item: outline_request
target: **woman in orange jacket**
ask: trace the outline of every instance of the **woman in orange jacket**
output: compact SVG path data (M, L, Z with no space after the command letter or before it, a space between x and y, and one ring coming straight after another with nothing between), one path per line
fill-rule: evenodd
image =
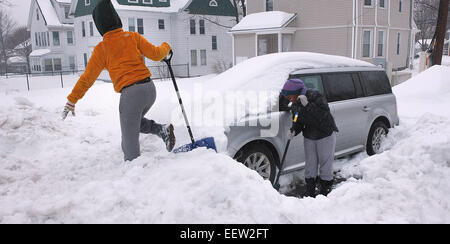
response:
M121 93L119 109L122 138L122 147L125 160L132 160L140 156L139 133L154 134L162 138L168 151L172 151L175 144L175 138L172 124L162 125L143 117L155 102L156 96L155 86L150 78L151 74L145 64L143 56L155 61L160 61L169 54L171 47L165 42L159 47L154 46L138 33L123 31L121 21L110 0L102 0L95 8L92 15L97 28L103 39L95 48L84 72L79 79L68 98L62 116L64 120L70 111L74 115L75 105L93 84L104 68L108 70L116 92Z

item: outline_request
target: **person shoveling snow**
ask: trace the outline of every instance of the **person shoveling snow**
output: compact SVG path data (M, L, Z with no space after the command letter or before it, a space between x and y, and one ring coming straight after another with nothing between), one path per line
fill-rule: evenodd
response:
M69 96L62 115L64 120L71 111L73 116L76 102L81 99L105 67L109 72L115 91L121 93L119 109L122 138L122 146L125 161L130 161L140 156L139 133L154 134L162 138L169 153L173 149L175 142L174 130L172 124L161 125L144 117L156 100L156 90L155 86L150 78L151 74L144 61L143 56L155 61L160 61L168 55L171 49L170 45L164 41L161 46L156 47L139 34L135 32L125 32L122 28L122 23L110 0L101 0L95 8L92 15L96 26L103 39L94 49L85 71L76 84Z

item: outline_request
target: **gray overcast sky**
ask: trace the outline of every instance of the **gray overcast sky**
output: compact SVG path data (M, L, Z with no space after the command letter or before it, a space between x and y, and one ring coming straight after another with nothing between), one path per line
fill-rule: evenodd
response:
M2 5L2 8L6 8L8 12L16 22L18 26L25 26L27 25L29 10L31 2L31 0L10 0L9 2L13 4L13 6L11 7L3 7Z

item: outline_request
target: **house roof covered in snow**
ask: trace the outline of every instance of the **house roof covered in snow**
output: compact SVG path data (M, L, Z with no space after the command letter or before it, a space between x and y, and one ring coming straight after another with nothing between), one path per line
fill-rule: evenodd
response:
M7 63L8 65L13 64L20 64L27 63L27 61L25 57L17 56L13 57L8 58Z
M234 26L231 30L231 32L250 31L258 30L279 29L287 26L296 18L297 14L293 14L280 11L271 11L267 12L263 12L251 14L242 19L241 22Z
M45 55L51 52L51 50L47 49L36 49L38 50L33 50L30 54L29 56L32 57L37 57Z
M31 23L33 19L34 9L35 4L36 4L44 19L46 26L50 28L73 28L73 24L63 24L60 20L53 5L52 4L51 0L34 0L31 5L30 10L28 22L28 26L29 30L31 27ZM69 3L69 1L64 0L60 0L57 2Z

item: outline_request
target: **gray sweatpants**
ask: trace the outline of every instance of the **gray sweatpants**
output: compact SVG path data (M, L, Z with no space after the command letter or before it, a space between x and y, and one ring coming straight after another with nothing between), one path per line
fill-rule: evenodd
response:
M318 176L323 180L327 181L331 181L333 178L333 166L335 149L336 141L336 135L333 131L333 134L325 138L318 140L311 140L304 137L305 162L306 160L305 171L305 178L315 178Z
M151 81L146 83L134 85L126 88L122 90L121 94L119 107L122 138L122 149L124 153L124 160L132 160L140 156L139 133L152 134L158 135L158 132L161 130L162 126L154 121L144 118L144 116L149 110L156 100L156 89L153 81Z

